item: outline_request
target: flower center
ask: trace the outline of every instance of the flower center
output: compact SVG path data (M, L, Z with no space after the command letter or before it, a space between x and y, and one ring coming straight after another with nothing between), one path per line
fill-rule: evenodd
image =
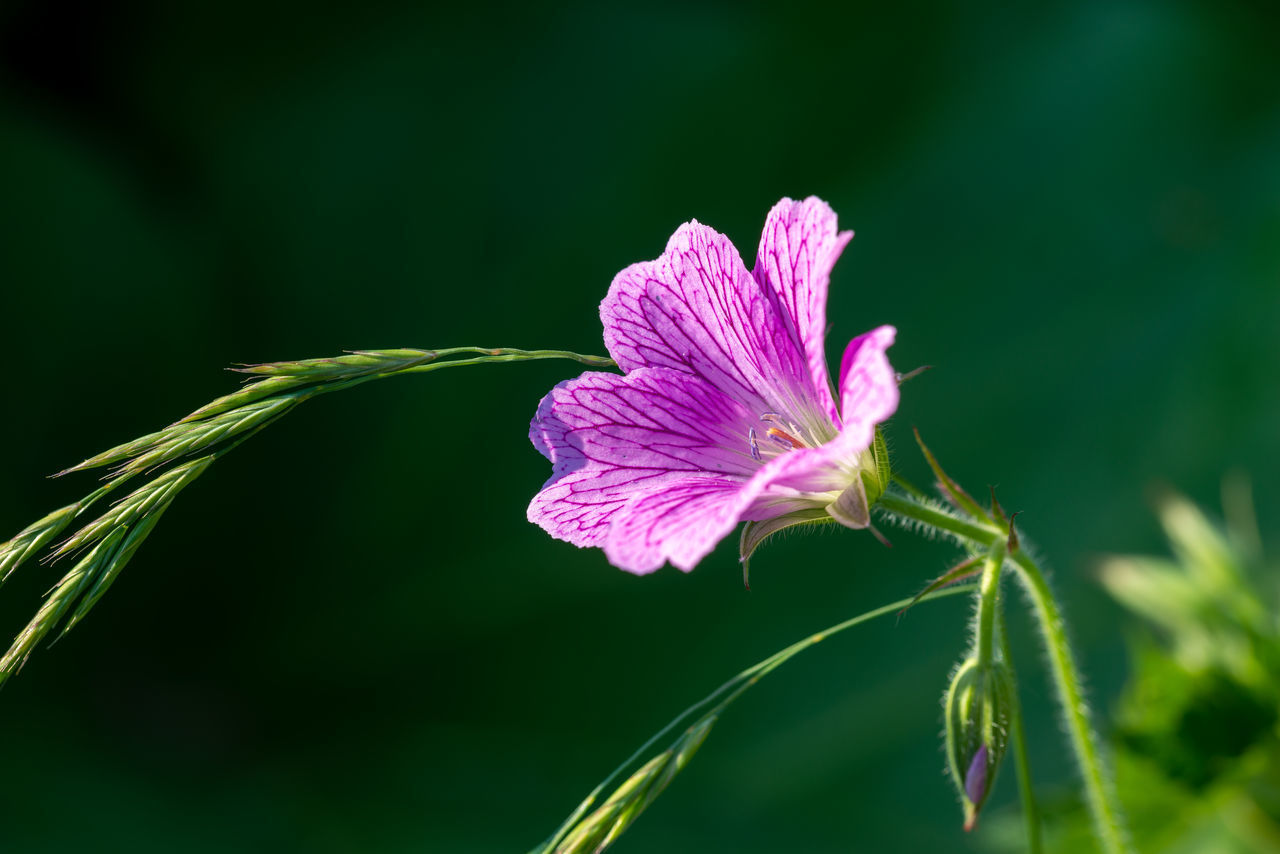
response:
M795 423L774 412L764 412L759 417L759 421L769 425L759 430L754 426L749 427L748 440L752 458L760 463L786 452L795 449L813 447L811 443L804 438L805 434Z

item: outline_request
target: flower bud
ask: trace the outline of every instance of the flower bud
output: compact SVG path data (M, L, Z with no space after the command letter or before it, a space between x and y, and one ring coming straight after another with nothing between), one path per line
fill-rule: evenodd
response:
M1004 662L996 661L983 668L975 658L968 658L957 670L945 697L946 741L950 772L963 806L966 831L974 826L978 813L991 789L1000 762L1006 750L1013 697L1012 675Z

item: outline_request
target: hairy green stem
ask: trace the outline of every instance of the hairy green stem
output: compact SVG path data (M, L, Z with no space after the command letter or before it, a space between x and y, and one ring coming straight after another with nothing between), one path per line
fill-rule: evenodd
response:
M1010 728L1010 739L1026 835L1028 854L1043 854L1040 819L1032 781L1020 700L1015 679L1014 689L1011 693ZM1013 673L1011 651L1005 624L1003 608L999 607L997 611L997 628L1003 657Z
M997 539L1003 537L1005 533L989 525L973 522L956 516L911 497L901 496L891 492L887 492L880 497L878 504L881 508L893 514L921 523L929 528L957 536L962 539L979 545L985 548Z
M1121 808L1110 781L1089 716L1078 667L1070 647L1063 618L1042 571L1025 551L1015 549L1011 558L1030 601L1045 642L1046 651L1061 713L1084 786L1086 802L1090 811L1099 843L1108 854L1123 854L1131 851ZM959 517L945 510L910 497L888 493L881 497L879 504L890 514L960 538L980 547L988 547L1008 535L997 528Z
M979 591L979 600L976 624L976 633L975 652L979 668L986 670L990 669L993 659L993 649L995 620L998 607L998 599L999 587L1006 549L1003 541L997 540L991 544L984 562Z
M1044 638L1062 714L1085 786L1085 794L1097 835L1105 850L1111 854L1131 851L1121 809L1099 749L1097 736L1092 727L1078 668L1067 637L1065 624L1057 603L1040 568L1025 552L1018 551L1012 558L1019 571L1018 575L1031 601Z

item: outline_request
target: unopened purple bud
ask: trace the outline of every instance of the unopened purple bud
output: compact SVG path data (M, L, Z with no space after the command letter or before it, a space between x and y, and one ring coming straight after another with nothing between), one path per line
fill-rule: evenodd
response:
M982 744L974 755L966 773L964 785L966 795L970 801L976 805L980 805L986 793L987 765L988 750L986 744Z
M946 733L949 768L963 807L966 830L971 829L989 793L1006 747L1010 721L1010 711L1014 702L1012 676L1004 662L996 661L982 667L975 658L968 658L957 671L946 695Z

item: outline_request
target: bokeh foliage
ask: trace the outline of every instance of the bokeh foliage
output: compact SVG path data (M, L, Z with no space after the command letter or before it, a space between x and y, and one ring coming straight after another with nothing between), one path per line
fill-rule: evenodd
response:
M375 347L518 346L600 350L595 307L618 268L657 254L676 225L694 216L728 233L750 257L767 208L782 195L821 194L858 233L833 275L831 349L882 321L899 326L895 365L938 367L911 384L889 433L901 467L923 479L907 429L917 424L957 480L1000 485L1000 497L1053 565L1100 713L1123 709L1125 615L1094 582L1094 554L1162 550L1143 492L1159 478L1208 505L1228 468L1253 472L1264 539L1280 516L1280 394L1280 89L1270 7L1212 3L876 4L694 4L537 6L373 4L334 15L296 4L63 3L7 3L0 11L0 300L9 362L0 498L1 537L89 490L92 476L45 481L45 475L171 421L235 385L218 367ZM524 523L524 505L549 472L523 437L537 398L572 368L542 363L434 375L332 395L253 439L184 494L90 618L0 693L9 777L0 830L7 850L515 851L541 840L603 774L672 715L732 673L816 629L912 592L946 567L951 552L895 532L893 551L852 533L782 539L756 554L747 595L730 545L692 573L632 579ZM965 645L963 608L942 604L816 650L754 693L614 850L978 850L984 838L961 835L937 740L946 672ZM1070 774L1036 664L1035 637L1011 611L1036 776L1053 785ZM16 633L58 571L28 566L2 589L0 621ZM987 809L1016 800L1008 775Z
M1128 804L1137 847L1146 853L1177 854L1210 851L1225 854L1268 854L1280 849L1280 590L1277 566L1263 552L1246 482L1238 475L1226 481L1223 500L1228 510L1225 524L1215 522L1184 498L1171 492L1159 495L1158 515L1174 556L1109 556L1101 565L1103 586L1143 622L1127 634L1132 671L1114 713L1119 791ZM1050 850L1083 851L1090 843L1082 803L1061 788L1047 800ZM1019 850L1016 817L1006 816L999 830L1010 852Z

